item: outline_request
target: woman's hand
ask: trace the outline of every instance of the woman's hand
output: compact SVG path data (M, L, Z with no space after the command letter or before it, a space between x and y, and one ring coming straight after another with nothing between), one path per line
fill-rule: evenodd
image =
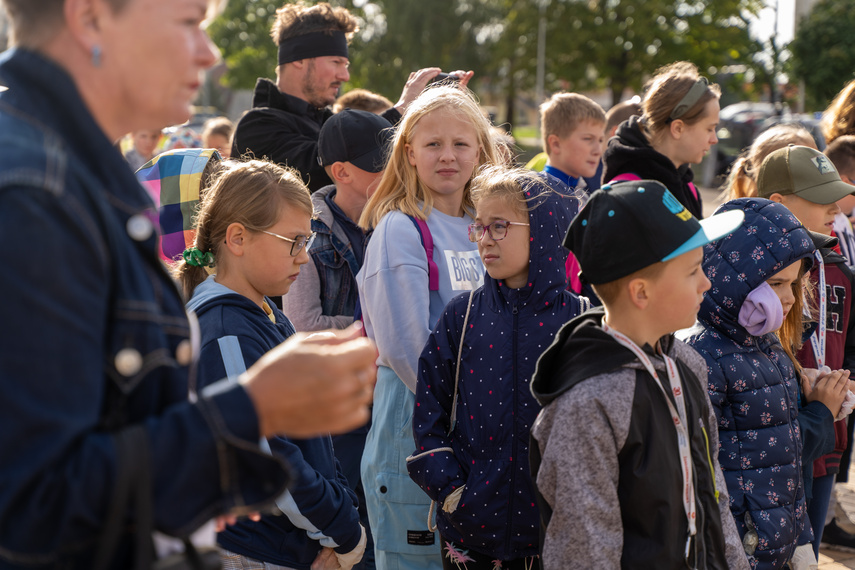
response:
M850 374L848 370L837 370L820 376L815 385L811 388L810 381L807 375L802 374L802 386L807 402L819 401L827 407L835 418L839 415L842 404L849 389L849 376Z

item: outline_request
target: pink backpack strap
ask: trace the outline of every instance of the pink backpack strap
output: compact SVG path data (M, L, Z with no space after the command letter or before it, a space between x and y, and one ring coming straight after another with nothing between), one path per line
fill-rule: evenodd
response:
M613 178L608 184L625 181L635 181L641 179L637 174L631 173L622 173Z
M581 270L580 264L573 253L569 252L565 265L566 275L568 281L570 285L570 289L573 293L580 294L582 291L582 283L579 278L579 274Z
M698 192L695 186L692 182L688 183L689 188L691 191L696 200L700 199L699 198Z
M422 243L426 253L428 262L429 288L430 291L439 291L439 270L437 265L433 258L434 245L432 235L426 222L413 216L408 216L415 225L419 232Z

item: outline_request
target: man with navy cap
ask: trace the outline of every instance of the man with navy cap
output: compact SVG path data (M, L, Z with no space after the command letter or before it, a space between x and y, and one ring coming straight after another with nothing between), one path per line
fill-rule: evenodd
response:
M296 168L312 192L333 182L318 163L318 136L322 125L333 113L328 107L335 102L342 84L350 79L348 43L358 28L357 19L342 7L333 7L323 1L310 7L301 3L288 3L278 10L271 32L278 49L277 83L260 77L256 84L252 110L242 117L236 128L233 140L232 157L249 154ZM440 68L426 68L410 74L397 105L382 114L390 123L396 124L408 106L430 81L440 72ZM466 85L473 73L455 72L462 85Z

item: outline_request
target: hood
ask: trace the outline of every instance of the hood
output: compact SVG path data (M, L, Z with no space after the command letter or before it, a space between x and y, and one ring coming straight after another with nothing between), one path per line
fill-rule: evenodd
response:
M187 304L187 310L193 312L198 316L215 307L225 305L232 305L244 308L250 308L257 311L262 311L259 307L248 298L221 284L217 283L214 279L215 275L210 275L208 278L197 286L194 291L191 299ZM273 306L272 302L268 300L268 305Z
M743 224L729 235L704 247L704 270L711 283L711 289L705 293L698 317L700 321L726 333L734 339L740 340L749 334L737 321L740 308L749 293L777 272L796 261L805 258L811 259L815 248L811 235L789 210L781 204L760 198L742 198L725 203L717 209L716 213L739 209L744 211L745 217Z
M221 162L221 157L215 149L177 149L162 153L156 156L137 171L137 178L150 194L158 209L158 220L161 231L161 256L168 261L179 258L185 249L191 246L195 238L195 218L202 188L203 172L210 162Z
M555 177L543 172L532 173L541 183L523 185L529 209L530 240L530 262L527 285L519 289L510 289L503 282L494 280L485 272L485 289L493 294L487 297L500 307L503 302L519 303L522 307L529 306L534 302L536 307L545 307L557 296L566 290L567 284L565 264L568 252L561 244L570 222L580 208L580 201L566 185Z
M633 116L621 124L615 134L609 141L607 148L603 156L605 167L603 179L604 183L611 180L621 173L633 172L644 178L650 178L658 180L670 188L672 184L683 182L691 182L693 174L687 163L676 170L672 161L652 147L644 133L638 116ZM644 165L642 172L635 172L640 169L639 163ZM652 175L657 172L657 176Z
M541 356L537 363L531 384L531 389L534 396L541 405L545 406L578 383L594 376L614 371L625 366L637 367L641 366L633 352L621 345L602 329L604 314L604 307L595 307L570 321L560 330L552 344ZM659 340L659 344L666 353L670 353L673 340L673 335L666 335ZM648 344L642 348L649 354L653 355L652 349Z

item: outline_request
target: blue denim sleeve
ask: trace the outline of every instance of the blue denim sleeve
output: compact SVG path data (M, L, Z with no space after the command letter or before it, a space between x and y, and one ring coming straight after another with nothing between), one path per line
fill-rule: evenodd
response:
M155 526L170 534L186 534L213 516L234 508L244 511L255 510L284 490L289 477L283 462L258 450L258 420L248 394L238 385L192 404L186 400L186 369L181 370L154 345L176 324L158 310L158 294L164 294L169 281L143 258L128 239L118 244L105 237L104 220L92 212L109 208L86 202L98 198L34 186L0 186L0 391L3 395L0 429L0 560L31 564L61 560L67 552L94 549L108 510L117 465L112 439L102 425L108 385L116 380L111 343L125 343L130 348L150 345L134 383L126 383L128 413L133 423L142 423L147 430L152 459ZM145 272L150 280L135 282L143 292L136 305L116 308L117 276Z

